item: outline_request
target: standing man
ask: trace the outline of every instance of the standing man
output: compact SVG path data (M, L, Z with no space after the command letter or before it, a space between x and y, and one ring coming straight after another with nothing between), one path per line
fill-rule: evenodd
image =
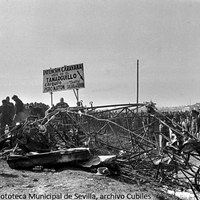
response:
M58 108L68 108L69 106L65 101L64 103L64 98L62 98L64 97L60 98L60 102L55 105L56 110Z
M164 125L167 124L166 118L164 118L163 121L164 122L163 124L161 120L160 122L159 129L160 134L159 135L159 146L162 148L164 148L166 145L168 141L167 139L171 138L170 137L170 131L168 127L169 126Z
M11 98L15 101L15 111L14 120L13 118L15 125L17 122L24 121L26 118L26 116L24 112L24 106L23 102L19 99L17 95L15 95Z
M200 136L199 135L200 128L199 117L198 119L199 112L195 110L192 110L191 113L192 120L191 123L191 134L196 137Z
M9 114L10 116L10 111L11 111L9 106L8 105L6 100L4 100L6 99L2 100L2 105L0 109L1 117L0 124L1 122L0 131L0 139L5 139L5 128L7 124L10 128L12 125L12 119L11 121Z
M15 111L14 104L10 102L10 97L8 96L7 95L6 100L7 104L9 107L10 112L9 115L10 120L13 122L14 114L15 116Z

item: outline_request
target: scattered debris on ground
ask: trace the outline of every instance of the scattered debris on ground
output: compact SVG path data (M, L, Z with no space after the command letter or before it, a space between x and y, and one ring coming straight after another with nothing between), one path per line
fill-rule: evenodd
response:
M87 109L82 108L78 108L55 109L42 119L29 118L24 122L16 126L7 133L7 137L0 141L1 157L7 160L10 167L14 169L30 169L35 172L54 173L63 167L77 167L93 173L98 177L111 177L123 182L134 184L140 187L156 188L160 191L170 191L179 190L183 192L192 191L194 198L198 199L200 188L199 152L200 142L188 133L190 139L180 144L177 142L185 137L180 130L172 125L171 119L163 120L163 114L159 113L152 102L144 104L126 104L107 106L92 107ZM169 128L174 135L178 138L173 141L163 133L158 132L158 122ZM161 147L159 143L159 135L162 135L168 142L166 146ZM2 172L0 176L6 178L18 178L13 175ZM34 181L25 187L32 188L33 184L41 181L34 177ZM139 114L137 109L147 109Z

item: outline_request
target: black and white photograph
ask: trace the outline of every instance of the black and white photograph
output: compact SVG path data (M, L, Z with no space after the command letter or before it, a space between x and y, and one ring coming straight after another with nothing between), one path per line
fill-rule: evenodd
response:
M118 200L200 200L200 0L194 0L29 0L0 0L0 139L0 200Z

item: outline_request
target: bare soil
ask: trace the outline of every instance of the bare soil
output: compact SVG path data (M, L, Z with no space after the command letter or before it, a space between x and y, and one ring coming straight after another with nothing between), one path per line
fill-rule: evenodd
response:
M52 199L50 200L59 199L97 199L95 200L104 199L152 199L156 200L173 199L178 199L174 197L157 191L151 188L146 185L141 186L129 184L104 176L100 176L95 173L87 172L83 170L79 169L70 169L72 168L57 171L53 170L34 171L16 170L10 168L5 160L0 159L0 199Z

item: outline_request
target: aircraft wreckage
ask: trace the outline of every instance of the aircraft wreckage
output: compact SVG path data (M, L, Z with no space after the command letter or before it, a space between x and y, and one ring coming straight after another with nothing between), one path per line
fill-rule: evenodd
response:
M173 142L171 137L159 132L158 125L160 123L169 128L174 136L179 139L185 137L178 124L172 126L172 120L158 111L154 103L145 103L143 104L123 104L91 107L89 108L78 107L53 110L42 119L36 119L30 116L26 121L14 127L8 134L7 138L0 142L1 152L2 157L6 158L10 167L16 169L30 169L38 166L47 167L54 167L62 165L67 166L72 164L86 168L98 167L99 173L104 173L112 175L117 175L122 180L132 183L148 183L153 186L166 186L170 188L180 188L183 190L191 189L197 199L196 192L200 192L200 169L198 164L200 160L200 141L188 132L187 134L188 140L181 144L175 140ZM160 145L159 140L160 135L168 141L166 146Z

